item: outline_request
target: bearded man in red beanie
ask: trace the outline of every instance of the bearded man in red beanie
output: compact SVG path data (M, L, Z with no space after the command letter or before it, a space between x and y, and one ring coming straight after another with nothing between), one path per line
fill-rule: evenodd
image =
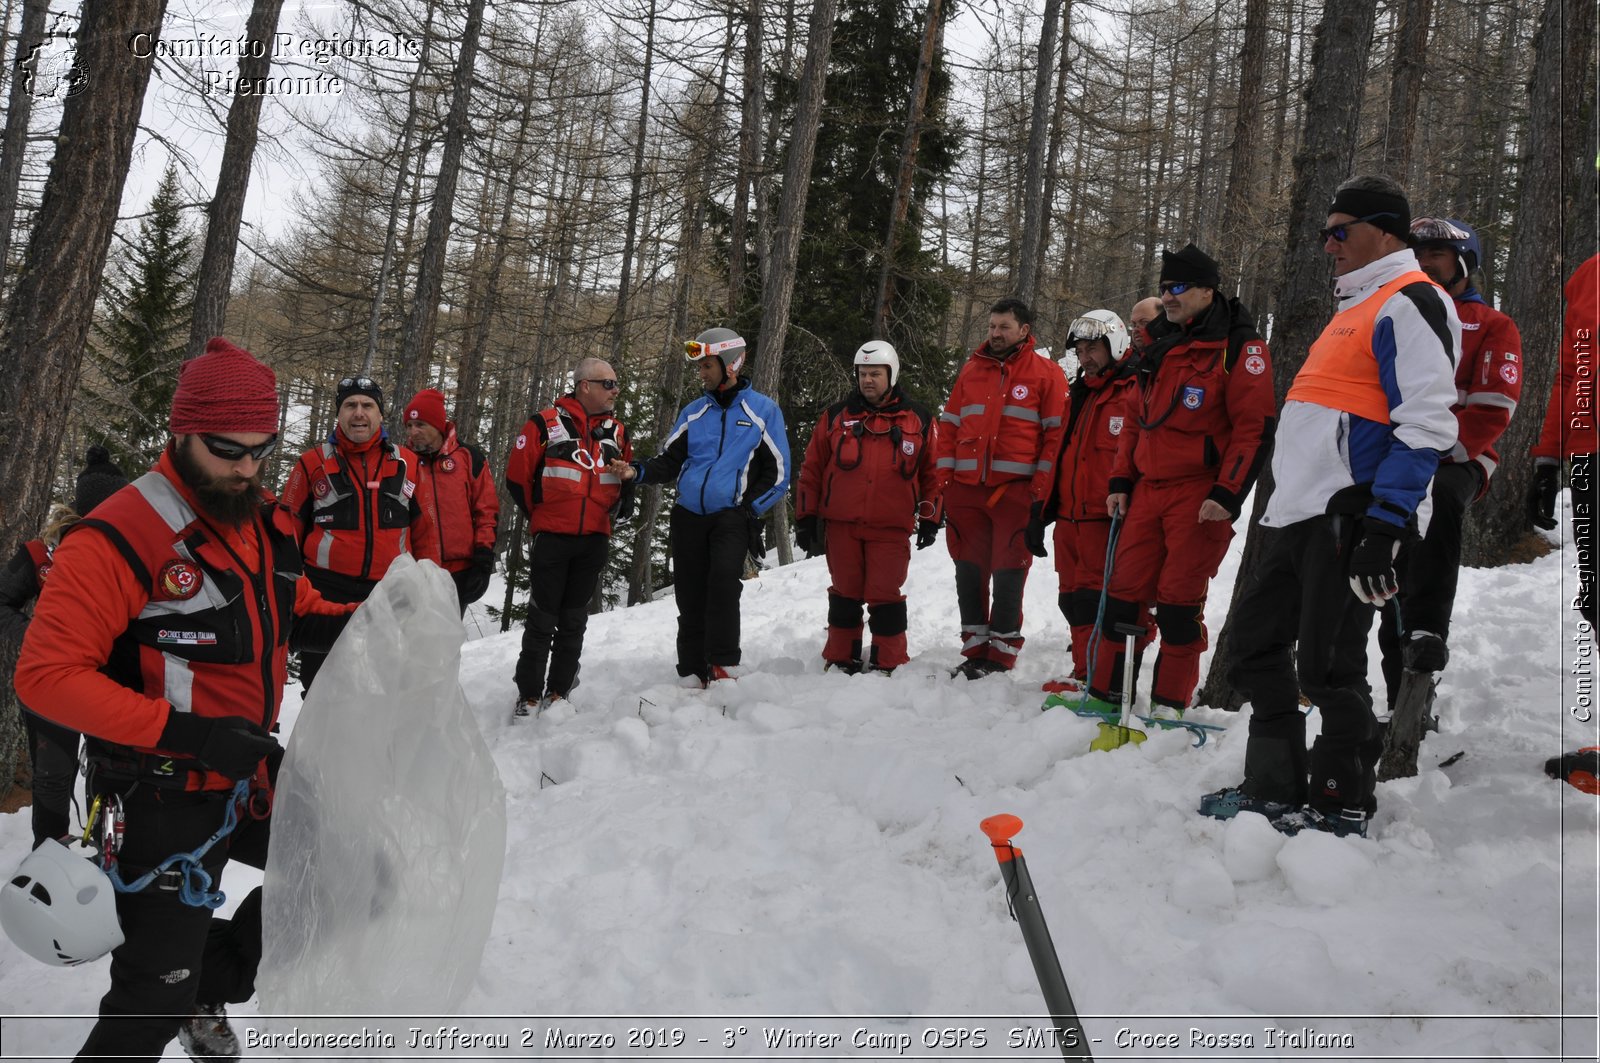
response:
M455 424L448 419L443 392L431 388L420 391L405 408L404 423L408 445L419 456L417 501L436 526L439 551L433 558L450 574L456 586L460 611L484 595L493 571L499 500L485 454L477 446L459 441Z
M240 1050L222 1005L250 999L261 951L259 889L250 894L230 921L213 920L206 889L192 889L202 869L215 890L229 858L264 867L268 837L272 772L282 751L273 737L284 685L290 637L327 646L351 608L324 601L301 575L301 555L292 521L260 484L262 464L278 443L278 399L273 371L220 337L181 370L169 417L172 437L154 468L71 527L56 550L23 644L15 675L17 694L36 713L84 733L88 747L87 791L102 809L95 822L102 867L130 889L115 894L122 941L112 952L111 985L81 1056L156 1061L175 1034L194 1058L235 1058ZM146 877L174 855L196 853L223 827L232 814L239 823L189 864Z
M398 555L409 552L419 559L438 559L437 529L431 515L423 509L416 496L419 461L414 451L390 441L383 426L384 402L383 391L371 377L362 375L343 378L336 388L336 426L324 442L303 452L284 486L281 499L298 527L307 576L325 597L336 602L364 602ZM327 654L299 647L302 688L308 692Z

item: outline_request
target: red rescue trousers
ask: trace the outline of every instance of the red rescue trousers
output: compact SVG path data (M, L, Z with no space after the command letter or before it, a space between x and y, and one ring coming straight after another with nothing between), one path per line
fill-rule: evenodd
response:
M826 555L832 583L829 589L828 633L822 656L829 664L868 664L881 669L893 669L909 661L906 638L907 610L902 589L909 568L910 540L903 530L833 522L825 523ZM869 655L863 659L862 645L864 605L872 637Z
M1214 483L1202 478L1154 483L1141 480L1137 486L1118 542L1099 648L1093 666L1090 686L1095 695L1114 700L1120 695L1123 636L1115 632L1115 624L1135 622L1143 603L1154 602L1161 643L1151 690L1151 703L1187 709L1199 679L1199 659L1209 644L1203 618L1207 589L1235 533L1230 520L1200 521L1199 511Z
M1080 681L1088 678L1089 651L1098 612L1111 525L1110 520L1090 521L1073 521L1061 519L1056 522L1054 533L1054 561L1057 572L1060 608L1070 627L1070 675ZM1140 650L1152 640L1154 631L1154 615L1148 609L1141 622L1149 633L1137 646Z
M954 563L964 657L971 659L986 659L1010 670L1022 645L1023 589L1033 557L1023 541L1031 504L1028 482L1020 480L997 486L949 483L943 497L947 523L947 541Z

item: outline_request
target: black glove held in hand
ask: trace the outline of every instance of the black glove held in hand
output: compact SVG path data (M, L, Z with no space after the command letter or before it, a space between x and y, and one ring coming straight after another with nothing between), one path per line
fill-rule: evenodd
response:
M208 768L234 780L250 777L265 757L279 747L277 741L258 725L242 717L202 717L186 712L171 711L157 743L159 748L191 756Z
M764 523L762 519L752 516L747 519L748 539L748 552L752 558L759 560L765 557L767 551L764 539Z
M939 522L930 519L918 520L916 535L916 546L918 550L924 549L931 545L935 542L940 525Z
M1553 464L1541 464L1536 466L1534 479L1526 494L1526 507L1528 519L1538 529L1549 531L1558 527L1554 515L1556 499L1559 491L1558 466Z
M802 552L808 556L812 555L817 544L819 518L813 515L796 519L795 527L795 539L796 545Z
M1353 591L1360 600L1369 604L1380 606L1399 591L1394 565L1394 558L1398 551L1404 529L1376 519L1368 519L1361 522L1362 534L1352 553L1349 568L1349 580Z
M467 569L454 575L460 603L464 606L480 599L487 590L494 567L494 555L492 549L480 548L474 552L473 564Z
M1024 543L1030 553L1037 557L1047 557L1045 543L1046 529L1049 523L1044 516L1045 503L1035 502L1031 506L1030 515L1024 533Z

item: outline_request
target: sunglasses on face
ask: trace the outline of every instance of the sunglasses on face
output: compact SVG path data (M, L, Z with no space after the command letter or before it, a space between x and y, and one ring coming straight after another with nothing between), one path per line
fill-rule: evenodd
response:
M375 381L365 376L358 377L347 377L340 380L338 386L339 390L364 389L372 389L376 387Z
M1159 285L1159 292L1163 295L1172 294L1170 295L1178 296L1191 289L1197 286L1194 282L1164 282Z
M204 433L199 436L203 444L212 455L226 461L239 461L246 457L261 461L275 450L279 440L277 435L258 445L250 447L239 442Z
M584 381L598 386L609 392L614 392L618 390L619 386L618 380L614 378L607 379L593 378L584 378Z
M1319 230L1319 235L1324 243L1330 238L1341 243L1346 241L1349 235L1348 231L1350 227L1361 224L1370 224L1377 219L1398 217L1394 214L1389 212L1383 212L1355 219L1351 221Z

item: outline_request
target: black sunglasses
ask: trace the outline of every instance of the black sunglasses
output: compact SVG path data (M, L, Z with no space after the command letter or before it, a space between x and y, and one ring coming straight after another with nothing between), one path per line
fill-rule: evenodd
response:
M1391 212L1383 212L1358 218L1352 221L1321 229L1319 233L1321 239L1324 243L1331 238L1338 242L1345 242L1348 238L1348 229L1352 226L1365 223L1369 224L1378 219L1399 217Z
M277 434L259 445L250 447L236 441L222 438L214 435L202 433L200 439L208 451L217 458L227 461L238 461L248 456L257 461L261 461L275 450L279 441Z
M1180 295L1192 288L1198 286L1193 282L1164 282L1159 285L1158 291L1162 294Z
M584 382L594 383L598 385L608 392L613 392L618 390L619 386L618 380L614 378L607 379L591 378L584 378Z

